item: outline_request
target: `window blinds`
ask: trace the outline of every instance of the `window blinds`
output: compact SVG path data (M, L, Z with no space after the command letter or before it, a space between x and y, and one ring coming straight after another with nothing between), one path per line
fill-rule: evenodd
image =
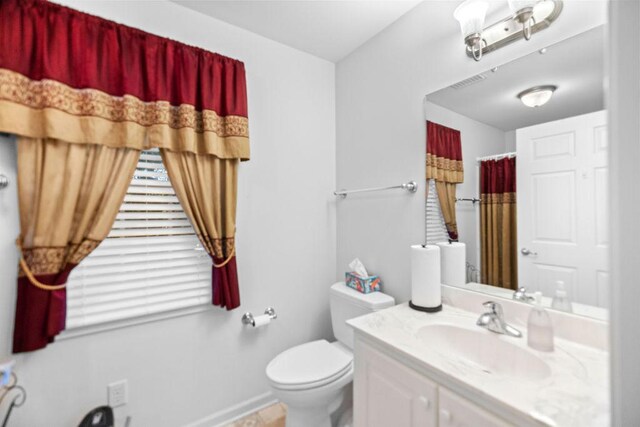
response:
M425 241L430 244L441 242L447 242L449 238L437 193L434 180L430 179L428 182L428 194L425 209L426 209L425 216L425 226L426 236Z
M211 260L200 244L172 188L158 150L149 150L142 153L135 173L111 231L106 239L72 271L67 284L67 329L71 329L206 304L211 302Z

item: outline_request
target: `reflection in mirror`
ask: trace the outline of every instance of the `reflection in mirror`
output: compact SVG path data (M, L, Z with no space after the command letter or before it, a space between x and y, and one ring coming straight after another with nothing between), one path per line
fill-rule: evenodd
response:
M466 260L466 277L445 280L443 271L443 283L528 302L535 291L543 292L545 305L562 310L604 319L609 296L608 277L607 131L604 107L604 27L598 27L430 94L424 99L427 124L427 173L426 240L431 243L452 241L451 252L454 246L463 247L462 253Z

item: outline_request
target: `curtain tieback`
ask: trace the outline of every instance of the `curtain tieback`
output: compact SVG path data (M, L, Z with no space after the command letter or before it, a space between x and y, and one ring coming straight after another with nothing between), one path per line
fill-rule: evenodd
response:
M216 268L221 268L223 267L230 262L230 261L235 255L235 247L234 245L230 254L227 258L226 260L219 264L216 264L214 260L213 262L213 266Z
M25 274L31 284L40 289L48 291L53 291L63 289L66 287L66 283L59 285L50 285L44 284L37 280L24 259L22 248L21 239L20 237L16 239L16 245L20 253L19 263L21 268Z

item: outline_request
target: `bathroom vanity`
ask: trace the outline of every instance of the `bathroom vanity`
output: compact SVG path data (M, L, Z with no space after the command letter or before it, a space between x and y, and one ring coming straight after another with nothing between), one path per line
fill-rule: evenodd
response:
M356 427L410 426L473 427L517 426L609 426L608 354L605 340L589 339L583 331L592 331L595 336L603 334L605 324L596 320L560 313L553 313L555 323L559 325L555 340L555 351L547 353L533 350L527 346L526 315L530 309L528 305L505 300L500 302L504 305L507 320L523 333L522 339L496 334L475 325L482 310L481 304L476 312L446 303L440 313L431 314L415 311L403 304L348 321L355 331L354 419ZM453 299L449 293L448 302L465 300L468 305L476 304L481 295L463 295L458 292ZM570 340L572 329L581 332L586 339Z

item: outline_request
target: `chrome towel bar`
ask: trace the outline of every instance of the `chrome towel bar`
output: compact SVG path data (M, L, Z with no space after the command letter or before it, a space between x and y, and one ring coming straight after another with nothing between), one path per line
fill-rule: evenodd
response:
M339 190L334 192L334 195L339 197L343 199L347 197L348 194L367 192L383 191L387 190L398 189L403 189L411 193L415 193L418 188L418 184L414 181L410 181L399 185L383 187L368 188L364 189L350 190Z
M470 202L475 205L475 204L480 202L481 200L478 198L456 198L456 202Z

